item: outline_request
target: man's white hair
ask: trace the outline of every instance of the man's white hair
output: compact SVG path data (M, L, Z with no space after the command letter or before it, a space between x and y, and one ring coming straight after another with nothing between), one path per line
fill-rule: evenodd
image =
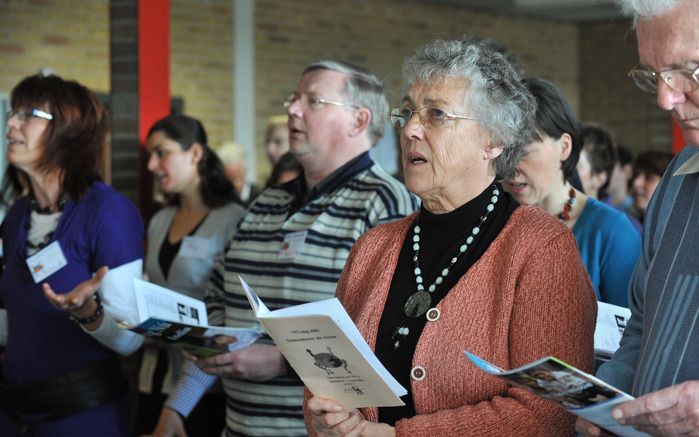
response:
M681 0L616 0L624 14L634 19L634 23L639 19L646 19L663 15L678 5Z

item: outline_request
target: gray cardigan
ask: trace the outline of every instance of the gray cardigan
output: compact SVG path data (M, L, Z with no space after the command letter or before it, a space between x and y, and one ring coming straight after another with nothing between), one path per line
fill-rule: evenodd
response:
M236 230L238 223L245 213L245 209L237 204L232 203L211 210L193 235L195 237L209 239L207 247L208 256L204 258L183 257L179 252L173 261L166 279L158 261L159 252L171 226L176 211L176 207L166 207L157 212L151 220L148 229L148 246L146 255L145 270L149 281L195 298L202 300L215 261L221 254ZM143 361L139 373L139 390L146 393L151 393L153 373L155 369L157 357L157 348L148 345L144 351ZM171 392L178 377L182 361L181 351L175 347L168 347L169 367L163 385L163 393Z
M147 237L148 245L146 256L145 271L150 282L163 286L198 299L203 299L204 291L216 259L222 252L228 242L234 234L238 224L245 212L242 206L233 203L211 210L193 236L208 239L210 243L208 248L209 256L205 259L183 257L178 253L171 265L168 277L165 277L158 261L159 252L171 226L176 211L176 207L166 207L157 212L150 221Z

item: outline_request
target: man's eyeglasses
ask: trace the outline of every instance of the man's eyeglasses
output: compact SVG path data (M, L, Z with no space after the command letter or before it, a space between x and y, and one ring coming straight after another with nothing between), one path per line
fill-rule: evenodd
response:
M650 93L656 93L658 88L658 78L662 79L671 89L684 93L688 93L696 90L699 86L699 67L694 69L686 69L686 68L667 70L658 72L642 68L634 68L627 74L641 90Z
M33 117L40 118L47 120L53 120L53 115L49 113L39 109L32 109L27 111L17 110L11 110L6 113L6 120L16 116L20 122L24 122L28 120Z
M359 106L352 104L329 100L318 97L296 92L293 92L286 97L283 104L284 108L288 108L295 102L299 100L304 107L308 107L312 109L317 109L324 105L329 105L343 107L359 108Z
M426 106L415 110L406 107L396 108L390 111L390 116L391 124L396 128L402 128L406 126L412 118L413 114L417 113L423 126L431 128L438 128L444 125L447 120L477 120L471 117L457 115L449 113L439 108L432 106Z

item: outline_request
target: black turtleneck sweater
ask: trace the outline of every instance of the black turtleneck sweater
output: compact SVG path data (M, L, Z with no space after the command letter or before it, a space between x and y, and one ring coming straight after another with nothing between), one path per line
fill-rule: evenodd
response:
M404 312L404 306L409 296L417 291L413 246L413 227L411 227L403 244L379 325L375 353L388 370L409 392L402 399L406 405L402 407L389 407L379 408L379 421L393 426L397 420L414 416L415 412L410 385L411 363L418 340L427 321L426 317L408 318ZM417 217L420 228L420 245L419 262L426 291L450 262L485 212L490 202L495 184L491 184L480 195L453 211L443 214L433 214L422 207ZM501 186L497 185L500 194L494 210L490 214L472 243L432 294L431 308L436 307L439 302L468 270L485 252L503 228L518 204L511 196L503 191ZM410 331L409 335L400 337L400 347L394 350L394 332L398 326L407 326Z

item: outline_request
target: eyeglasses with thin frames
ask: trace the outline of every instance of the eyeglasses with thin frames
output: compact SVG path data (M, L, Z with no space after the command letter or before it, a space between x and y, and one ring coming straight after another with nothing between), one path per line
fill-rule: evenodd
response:
M359 106L352 104L329 100L320 97L307 95L303 93L293 92L286 97L283 104L284 108L288 108L299 99L303 106L313 109L318 109L324 105L329 105L341 107L359 108Z
M429 128L438 128L443 126L447 120L471 120L476 121L476 118L453 114L434 106L425 106L417 109L412 109L408 107L403 107L392 109L389 115L392 125L396 128L402 129L409 123L412 118L413 114L418 114L421 124Z
M695 91L699 86L699 67L693 69L683 68L667 70L658 72L643 68L636 68L631 70L628 75L639 88L644 91L650 93L656 93L658 89L658 80L662 79L670 89L684 93L689 93Z
M33 117L44 119L49 121L53 120L53 115L45 111L35 108L30 110L25 111L19 110L11 110L6 113L6 120L16 116L20 122L25 122Z

